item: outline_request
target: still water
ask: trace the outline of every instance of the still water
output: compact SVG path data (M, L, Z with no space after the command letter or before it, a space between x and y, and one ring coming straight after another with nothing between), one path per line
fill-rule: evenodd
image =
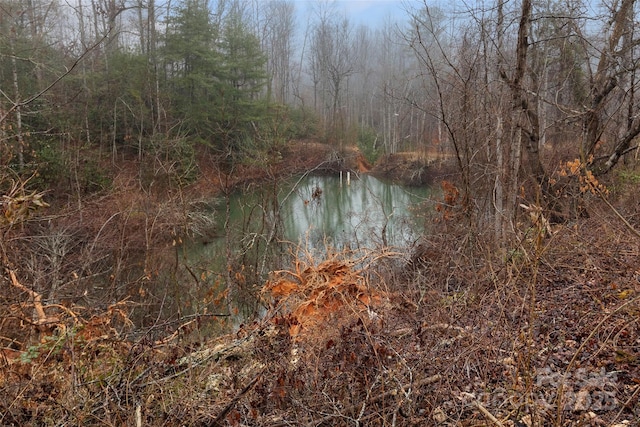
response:
M283 233L286 239L310 249L318 249L329 245L337 249L350 248L368 248L380 246L404 246L414 241L421 231L415 215L418 205L428 197L428 188L408 188L382 181L368 175L352 177L348 185L346 175L342 178L335 176L309 176L300 181L282 202L280 214L283 225Z
M279 244L291 243L299 253L323 253L329 248L333 250L378 248L391 246L400 248L409 246L420 236L423 229L420 219L421 206L428 198L431 190L427 187L405 187L381 180L369 175L351 175L350 183L345 176L306 176L278 185L276 189L266 186L232 195L230 201L229 227L233 254L244 253L257 248L257 254L264 253L264 248ZM218 228L218 236L203 244L193 243L186 248L187 256L192 262L205 263L215 271L223 268L226 249L224 225L226 218L224 201L220 201L214 213Z
M409 247L421 234L422 228L420 218L421 205L429 196L429 187L405 187L386 182L369 175L352 176L349 184L345 176L305 176L274 187L266 185L251 191L239 192L230 198L230 211L227 219L224 199L218 202L214 214L218 227L218 236L204 244L193 242L183 249L184 260L191 274L201 278L212 289L223 290L229 273L239 281L239 287L253 283L259 285L269 271L290 267L286 254L304 258L310 254L315 263L320 261L327 250L336 251L386 247ZM242 309L247 311L246 316L255 311L255 306L242 302ZM225 223L228 218L229 241L225 237ZM233 265L226 264L228 255L233 258ZM201 288L198 292L207 292Z

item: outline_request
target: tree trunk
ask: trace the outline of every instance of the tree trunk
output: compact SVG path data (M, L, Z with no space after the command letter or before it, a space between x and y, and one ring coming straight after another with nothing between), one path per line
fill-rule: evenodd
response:
M629 33L629 29L632 18L635 0L623 0L620 6L613 16L613 28L608 41L608 46L601 52L596 72L591 82L590 103L588 110L584 113L583 124L583 136L581 144L581 157L583 162L588 162L593 154L597 144L602 135L604 126L601 119L602 114L610 95L618 85L618 77L615 63L620 60L620 52L624 52L624 49L617 51L621 38ZM617 152L625 151L617 148L608 163L615 164L618 159Z
M12 102L16 120L16 126L15 130L16 138L16 153L18 160L18 166L21 170L24 166L24 137L22 127L21 99L15 50L16 36L16 32L13 28L9 37L11 53L11 57L12 77L14 93L14 98Z
M539 152L540 134L540 126L537 108L537 102L533 104L529 101L529 96L523 84L527 69L529 43L528 38L531 26L532 0L523 0L519 25L516 52L516 65L513 77L509 80L505 70L501 70L502 77L507 80L512 92L512 101L514 109L520 112L518 118L519 136L515 138L512 150L517 153L521 148L515 146L523 144L527 154L527 170L539 187L539 191L543 197L550 196L549 181L541 161ZM519 170L519 165L513 164L512 174ZM514 156L514 160L520 161L520 156ZM516 175L511 178L515 179Z

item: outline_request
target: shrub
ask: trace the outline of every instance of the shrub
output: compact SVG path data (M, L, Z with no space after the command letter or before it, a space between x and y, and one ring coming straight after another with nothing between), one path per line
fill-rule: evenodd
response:
M361 128L358 133L358 146L360 150L363 154L369 163L375 163L383 151L382 146L377 145L378 135L373 129L369 128Z
M301 139L311 137L317 135L319 127L319 123L317 115L312 110L302 107L298 108L292 109L289 112L289 119L290 123L289 128L289 134L292 139Z

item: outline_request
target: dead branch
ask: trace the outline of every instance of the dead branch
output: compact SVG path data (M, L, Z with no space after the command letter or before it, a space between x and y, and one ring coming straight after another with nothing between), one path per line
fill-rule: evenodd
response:
M405 385L399 390L397 389L393 389L378 395L372 398L369 403L371 404L399 394L404 393L410 388L417 388L440 381L443 377L439 374L436 374L414 383ZM337 416L336 414L331 414L313 422L313 425L321 425L331 420ZM291 425L291 423L287 421L283 421L272 426L273 427L283 427ZM345 411L352 411L358 409L358 405L353 405L345 409Z
M58 318L54 316L49 316L45 313L43 304L42 303L42 296L36 292L22 284L18 279L14 270L6 269L6 270L10 277L13 286L29 295L32 301L37 319L33 324L39 328L45 327L59 322Z
M219 426L221 422L231 410L237 403L243 395L244 395L257 383L261 376L259 373L253 380L249 383L233 398L216 418L212 422L204 425L211 427Z
M481 413L488 419L497 426L499 427L503 427L503 423L499 420L492 414L477 400L473 394L464 392L466 393L461 393L464 395L472 398L472 402Z

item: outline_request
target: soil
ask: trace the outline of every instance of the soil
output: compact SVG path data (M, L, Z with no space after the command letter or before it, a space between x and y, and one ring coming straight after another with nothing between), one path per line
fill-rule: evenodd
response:
M356 147L350 147L339 149L317 142L304 141L296 144L284 155L287 159L284 163L301 165L305 171L315 169L322 173L335 173L348 170L371 174L382 179L389 180L407 186L418 186L431 185L454 174L455 166L450 154L438 152L405 152L383 155L373 164L367 161L362 153Z
M191 193L195 195L214 194L219 193L227 185L233 188L240 188L244 189L253 185L259 185L269 181L309 172L317 174L337 174L341 171L356 171L366 173L371 171L372 167L357 149L352 147L339 148L313 140L300 140L290 144L280 152L270 167L246 165L238 166L232 175L231 181L225 184L220 179L220 173L206 156L201 156L199 161L200 177L190 188Z

